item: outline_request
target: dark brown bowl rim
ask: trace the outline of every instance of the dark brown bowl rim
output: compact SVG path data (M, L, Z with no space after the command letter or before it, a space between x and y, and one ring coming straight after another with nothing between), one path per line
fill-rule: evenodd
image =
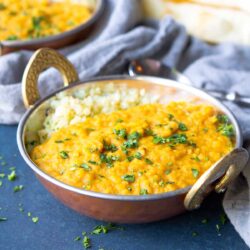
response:
M35 105L26 111L18 125L17 134L17 144L21 155L29 167L37 174L55 185L70 191L80 194L92 197L111 200L124 201L138 201L155 200L166 199L174 196L181 195L185 194L191 189L192 185L187 187L168 192L158 194L140 195L120 195L108 194L90 191L71 186L60 181L50 176L41 170L33 163L25 149L25 146L23 138L24 134L24 129L26 122L29 118L33 111L41 105L45 101L49 99L59 93L70 88L81 85L87 83L94 83L99 81L118 80L138 80L159 83L170 82L176 85L177 83L177 88L183 89L189 91L195 95L203 97L213 102L215 106L219 107L221 111L227 114L234 127L236 136L235 148L241 147L243 142L241 129L238 122L236 118L230 110L223 104L221 102L202 90L192 86L177 82L173 80L165 79L157 77L145 76L140 76L132 77L128 75L110 75L112 76L96 77L90 78L83 81L77 82L69 85L69 86L61 88L55 91L54 92L38 101Z
M6 40L0 41L0 45L8 47L18 47L36 45L41 45L50 42L63 39L67 37L71 36L87 28L97 21L101 15L103 10L104 10L104 0L97 0L97 2L95 10L91 17L85 22L67 31L59 33L59 34L47 36L45 37L32 39L30 40L20 40L10 41Z

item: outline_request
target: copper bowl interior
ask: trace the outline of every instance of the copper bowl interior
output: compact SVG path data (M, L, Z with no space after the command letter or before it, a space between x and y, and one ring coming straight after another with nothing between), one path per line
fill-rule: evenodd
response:
M174 81L155 77L148 77L110 76L108 77L97 78L80 83L72 84L53 93L44 99L37 102L32 108L27 111L19 125L17 135L17 140L19 149L24 159L37 175L39 179L52 194L61 201L68 206L83 214L99 219L107 221L132 223L149 222L159 220L170 217L185 211L183 203L186 193L190 190L191 186L171 192L144 196L118 195L107 194L94 192L81 189L63 183L48 175L37 167L30 158L25 145L26 138L35 135L37 130L41 129L42 123L45 117L45 110L49 107L49 103L58 93L63 92L71 93L77 90L91 86L100 86L112 82L115 86L122 85L135 88L144 89L153 94L159 94L161 102L165 103L171 100L190 100L198 103L201 102L209 103L228 116L234 127L236 135L235 140L235 148L242 146L242 135L237 121L232 113L220 102L203 91Z

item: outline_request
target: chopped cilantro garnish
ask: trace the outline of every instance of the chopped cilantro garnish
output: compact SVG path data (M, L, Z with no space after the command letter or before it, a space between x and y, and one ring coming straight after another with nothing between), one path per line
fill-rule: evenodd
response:
M104 139L103 144L103 146L105 151L109 151L114 152L118 150L119 149L115 146L117 145L112 144L108 144Z
M32 217L32 221L35 223L37 223L39 219L38 217Z
M179 127L178 125L179 130L183 131L187 131L188 130L186 125L183 123L179 123Z
M135 158L132 154L131 156L128 156L127 159L130 163L134 158Z
M123 121L123 120L119 118L119 119L116 120L116 123L122 123Z
M6 9L6 6L2 3L0 3L0 10L2 10Z
M119 158L119 156L113 156L115 155L111 156L107 156L106 154L100 154L100 159L102 163L106 163L106 166L109 167L113 167L113 162L118 160Z
M191 159L196 161L199 162L201 161L198 156L194 156L196 157L192 157Z
M91 247L91 245L90 238L88 236L84 236L83 241L82 239L82 243L85 249L87 249Z
M208 223L208 219L204 218L206 219L203 219L202 222L201 220L202 224L207 224Z
M172 170L171 169L167 169L165 172L166 175L169 175L170 174Z
M136 152L134 156L135 158L140 159L142 158L142 154L140 152Z
M31 212L28 212L27 215L29 217L31 217Z
M8 176L8 180L10 181L14 181L16 178L16 173L14 169Z
M141 135L139 132L135 131L134 132L128 135L128 139L131 140L140 140L138 139L142 136Z
M192 236L194 237L198 236L198 233L196 232L192 232Z
M124 139L128 136L127 135L126 129L118 129L120 130L115 129L113 130L114 134L115 134L120 137Z
M149 129L151 128L146 128L145 131L146 136L152 136L153 134L153 130Z
M225 214L221 214L220 217L220 221L222 225L225 225L226 221L227 223L227 218Z
M194 168L190 169L192 170L192 173L195 179L196 178L199 176L199 170L198 170Z
M99 164L95 161L90 160L88 161L90 164L97 165Z
M3 221L7 221L7 218L5 217L0 217L0 222Z
M220 114L218 115L217 116L217 121L219 122L218 131L223 135L228 137L232 137L236 134L235 133L233 126L230 122L229 118L226 115Z
M17 39L19 38L15 35L12 35L8 36L6 40L11 41L19 40Z
M168 119L171 120L175 117L174 116L173 114L168 114Z
M92 168L85 163L84 163L80 165L84 170L89 171L92 169Z
M65 151L60 151L59 156L60 154L61 158L65 159L69 158L69 156L67 152Z
M147 195L148 193L147 189L141 189L140 191L140 195Z
M153 163L150 159L146 158L145 157L145 162L150 165L154 164Z
M226 115L222 114L218 114L217 117L216 117L219 123L229 123L229 119Z
M4 173L0 173L0 178L4 178L5 176L5 174Z
M2 185L2 181L0 181L0 188Z
M23 190L24 186L22 185L17 185L19 186L15 186L13 190L15 191L13 192L17 192Z
M153 141L154 144L163 144L170 143L172 145L179 144L177 143L181 144L185 144L188 143L187 136L184 134L175 134L171 136L166 138L155 135L157 136L154 136Z
M223 124L218 127L218 131L223 135L229 137L233 137L235 134L234 129L232 124Z
M166 183L167 185L170 184L175 184L175 182L171 181L167 181Z
M133 175L125 174L127 175L123 175L122 178L124 180L128 182L133 183L135 180L135 176Z
M108 226L100 225L98 226L96 226L92 232L92 234L99 234L104 233L105 235L108 231Z
M80 241L82 239L80 238L82 237L78 236L74 238L74 241Z
M122 144L122 145L121 147L124 152L127 152L127 149L132 148L137 148L139 145L137 140L135 138L134 140L130 139L126 141Z
M164 187L165 184L163 180L159 181L159 186Z

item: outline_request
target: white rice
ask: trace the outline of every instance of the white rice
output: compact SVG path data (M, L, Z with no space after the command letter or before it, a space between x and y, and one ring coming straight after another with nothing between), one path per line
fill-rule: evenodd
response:
M51 101L47 116L44 121L43 125L43 129L38 131L41 143L48 138L54 132L63 127L85 121L87 117L91 117L101 113L109 113L114 111L121 110L142 104L157 103L160 97L146 92L145 89L128 88L127 86L116 86L110 83L101 87L91 87L76 91L71 95L68 93L63 92L58 94L55 99Z

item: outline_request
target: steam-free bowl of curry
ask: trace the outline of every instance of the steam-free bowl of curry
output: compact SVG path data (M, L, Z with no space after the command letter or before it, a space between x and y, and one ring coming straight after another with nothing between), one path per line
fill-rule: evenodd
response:
M33 0L25 0L21 1L11 0L2 0L0 3L0 44L1 46L0 55L19 49L29 49L33 50L42 47L46 47L59 48L85 37L89 33L94 24L100 16L103 6L102 0L88 1L90 0L60 0L56 1L52 0Z
M230 111L216 99L196 88L170 80L153 77L110 76L79 82L64 88L37 102L27 111L19 125L17 135L18 147L25 161L33 170L44 186L60 201L82 214L106 221L133 223L156 221L176 215L186 211L184 200L196 185L214 173L214 177L209 179L206 183L212 189L214 182L219 183L218 179L224 175L227 168L214 162L227 159L227 164L236 164L235 158L224 156L232 149L234 153L242 152L242 137L238 123Z

